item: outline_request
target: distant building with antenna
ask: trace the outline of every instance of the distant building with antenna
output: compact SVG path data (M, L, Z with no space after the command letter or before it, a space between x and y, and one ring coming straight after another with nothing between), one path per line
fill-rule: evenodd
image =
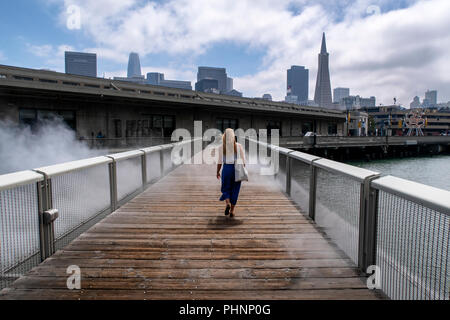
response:
M327 51L325 33L323 33L321 51L318 58L318 69L316 85L315 94L314 100L317 105L324 108L333 109L333 104L332 97L330 76L329 67L329 54Z

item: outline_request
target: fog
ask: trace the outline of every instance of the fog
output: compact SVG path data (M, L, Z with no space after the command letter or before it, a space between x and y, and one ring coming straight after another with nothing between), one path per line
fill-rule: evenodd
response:
M49 120L41 120L38 126L32 130L30 126L19 126L11 122L0 121L0 174L5 174L18 171L30 169L92 157L100 155L102 151L96 150L92 150L86 145L77 139L74 131L69 128L60 118L56 118Z

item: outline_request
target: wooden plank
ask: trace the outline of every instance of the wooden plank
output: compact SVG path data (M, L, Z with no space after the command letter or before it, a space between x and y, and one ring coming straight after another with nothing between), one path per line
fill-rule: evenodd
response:
M298 290L234 290L230 291L218 290L130 290L91 290L73 291L57 289L48 289L44 290L36 289L10 289L0 294L1 299L47 300L123 300L372 300L381 299L381 296L366 289L344 289Z
M223 215L224 203L218 201L220 194L220 184L215 178L215 167L202 165L181 167L114 212L61 250L12 284L11 287L0 292L0 299L213 299L217 300L262 299L268 300L285 299L379 299L380 295L367 289L365 281L349 258L302 213L300 208L275 187L273 178L255 177L248 183L243 184L235 219L231 220ZM82 290L66 290L67 266L79 265L82 275Z

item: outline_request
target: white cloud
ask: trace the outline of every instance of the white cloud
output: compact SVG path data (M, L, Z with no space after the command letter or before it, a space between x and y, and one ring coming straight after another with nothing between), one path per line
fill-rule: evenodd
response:
M65 45L54 46L49 44L39 45L34 45L27 43L26 45L29 52L40 58L42 58L43 64L42 68L49 68L55 71L64 72L64 55L65 51L74 51L74 47L64 44Z
M317 62L322 30L326 31L330 56L332 87L342 86L351 87L352 93L366 96L375 95L379 102L391 103L394 96L407 106L415 94L422 94L427 89L438 89L441 100L450 100L450 66L447 62L450 50L450 0L408 0L402 2L409 5L406 9L386 10L390 7L399 5L392 0L350 0L326 1L299 0L261 1L243 0L231 2L227 0L175 0L159 3L136 0L115 1L111 0L64 0L66 7L73 4L81 6L82 32L95 42L100 58L104 57L122 63L126 62L129 51L137 51L143 56L153 53L165 53L170 56L181 56L187 59L203 53L216 43L229 41L266 51L260 72L235 79L235 87L249 96L259 96L267 92L272 94L275 99L283 99L286 89L286 70L292 65L306 65L310 70L310 99L314 92ZM380 15L368 16L368 8L374 5L380 6ZM194 67L188 64L181 69L195 79ZM171 78L183 73L170 66ZM65 26L65 9L61 17L61 24Z
M2 61L6 60L6 56L4 55L2 51L0 51L0 61Z
M27 44L28 50L31 53L39 57L47 58L52 54L53 50L53 46L51 45L46 44L44 45L37 45Z

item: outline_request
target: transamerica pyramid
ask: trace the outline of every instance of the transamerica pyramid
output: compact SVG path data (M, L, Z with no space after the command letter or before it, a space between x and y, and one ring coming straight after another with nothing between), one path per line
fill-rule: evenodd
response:
M314 101L321 107L331 109L333 108L331 86L330 80L329 63L329 53L327 52L325 34L324 32L323 34L321 51L319 55L319 62L317 78Z

